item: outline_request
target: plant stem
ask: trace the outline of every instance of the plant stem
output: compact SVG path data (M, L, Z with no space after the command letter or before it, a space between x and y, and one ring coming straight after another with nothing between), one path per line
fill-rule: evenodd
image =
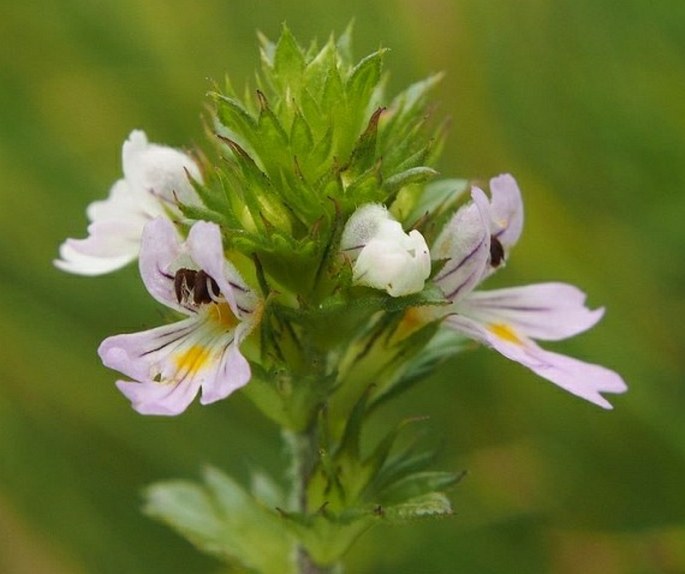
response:
M298 512L305 513L309 511L307 500L307 487L317 456L317 440L314 426L309 429L301 432L283 431L284 440L292 457L291 476L292 485L291 500L291 507L295 508ZM297 567L299 574L331 574L334 569L317 565L303 546L299 545L297 549Z

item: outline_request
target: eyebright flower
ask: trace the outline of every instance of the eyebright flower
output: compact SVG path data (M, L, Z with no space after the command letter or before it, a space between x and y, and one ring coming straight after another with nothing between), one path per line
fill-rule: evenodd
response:
M354 260L353 273L353 281L358 284L387 291L393 298L419 292L423 289L425 281L430 273L431 266L429 249L422 235L416 230L405 233L400 223L392 218L386 208L378 204L368 204L357 209L347 222L341 240L341 249Z
M138 256L142 231L146 223L157 217L167 215L178 216L177 202L193 205L199 203L188 176L201 182L201 175L197 164L187 155L173 148L149 143L144 132L135 130L123 144L122 157L124 177L114 184L107 199L91 203L86 210L90 221L87 239L67 239L60 247L60 258L54 261L57 267L68 272L84 275L99 275L119 269L134 260Z
M474 291L475 287L505 261L521 233L523 218L523 208L519 189L512 176L503 175L490 180L491 200L477 186L472 189L472 201L459 210L437 239L433 248L433 258L448 260L436 277L436 282L451 302L445 321L446 325L496 350L506 357L520 363L569 392L607 409L613 407L600 393L621 393L627 389L625 382L617 373L598 365L587 363L542 349L534 340L560 340L588 330L601 319L605 309L590 310L584 304L586 295L574 286L562 283L546 283L486 291Z
M226 397L249 381L251 374L249 364L240 351L241 343L260 320L261 303L231 263L225 260L220 230L216 224L200 221L193 225L186 241L182 243L172 222L165 218L158 218L147 224L143 232L139 265L144 284L153 297L167 306L187 316L181 321L142 332L109 337L101 343L98 352L104 364L137 381L118 380L117 387L132 403L133 408L142 414L175 415L183 412L202 388L201 404L208 404Z

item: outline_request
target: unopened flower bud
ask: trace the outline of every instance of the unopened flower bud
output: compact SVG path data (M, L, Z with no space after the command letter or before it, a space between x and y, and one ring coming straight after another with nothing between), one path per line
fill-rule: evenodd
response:
M343 232L340 248L354 260L353 279L357 284L384 290L393 297L397 297L420 292L431 270L429 249L422 235L416 230L405 233L400 223L394 220L386 208L377 204L368 204L358 209L349 219Z

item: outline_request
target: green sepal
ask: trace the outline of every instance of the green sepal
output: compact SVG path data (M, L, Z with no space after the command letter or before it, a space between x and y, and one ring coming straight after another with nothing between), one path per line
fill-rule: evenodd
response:
M222 559L230 564L235 563L265 574L294 574L295 570L290 558L294 541L292 535L282 527L282 521L276 512L265 507L230 477L211 467L203 471L203 483L181 480L156 483L147 488L144 493L144 511L150 516L167 524L201 550Z

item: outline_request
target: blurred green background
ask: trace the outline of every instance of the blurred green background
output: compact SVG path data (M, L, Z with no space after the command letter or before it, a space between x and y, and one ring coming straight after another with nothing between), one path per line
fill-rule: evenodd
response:
M620 370L632 388L612 401L617 410L608 413L568 395L483 348L462 355L378 420L386 424L410 414L430 414L429 437L444 444L439 467L470 470L468 478L451 493L457 515L446 521L375 529L351 550L349 573L685 573L685 386L683 362L685 199L685 3L680 0L351 0L344 4L329 1L129 0L2 0L0 7L0 467L0 571L4 574L213 573L222 566L139 513L140 487L160 478L197 476L199 466L209 462L244 478L257 467L278 474L284 463L278 434L242 396L168 420L137 416L112 385L115 375L100 366L95 350L103 337L160 323L160 311L145 293L134 266L112 276L86 279L61 274L50 264L63 238L85 234L85 205L103 196L120 173L120 146L132 128L144 128L153 141L176 145L203 143L201 117L210 80L226 73L240 86L258 64L256 29L275 37L284 19L301 41L341 31L354 16L358 58L382 45L392 49L386 60L393 91L440 69L448 74L436 95L437 113L452 116L453 128L440 168L445 176L487 177L507 170L516 175L526 198L527 227L511 262L492 286L562 279L587 290L592 306L607 305L606 318L592 332L553 348Z

